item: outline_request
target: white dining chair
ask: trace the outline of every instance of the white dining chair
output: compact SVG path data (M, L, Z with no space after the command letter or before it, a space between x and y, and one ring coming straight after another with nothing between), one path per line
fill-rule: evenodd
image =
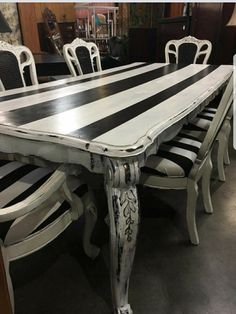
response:
M96 44L92 42L86 42L82 39L76 38L73 42L69 44L65 44L63 47L63 54L67 64L72 76L82 75L95 72L94 62L96 64L96 71L102 71L100 55L99 50Z
M223 182L226 180L225 171L225 165L230 165L229 150L229 141L231 130L231 122L233 114L233 107L232 105L228 112L220 130L216 140L219 142L217 154L217 161L218 179ZM188 124L183 127L183 132L186 134L193 135L200 139L204 138L206 133L209 128L214 117L217 111L217 108L211 107L207 107L195 117L197 118L192 119Z
M0 269L0 274L5 274L0 280L0 285L6 284L5 290L7 292L12 309L12 313L14 313L14 294L9 269L10 262L29 255L42 248L53 240L67 228L72 222L76 220L83 214L85 215L85 225L84 230L83 245L85 252L89 257L94 258L98 255L99 249L90 242L91 235L96 221L97 216L96 207L87 186L76 177L67 175L63 166L53 171L45 168L23 163L18 161L2 160L0 162Z
M188 36L181 39L175 40L171 40L166 44L165 49L165 57L166 63L170 63L170 55L174 55L175 63L192 64L199 62L200 57L203 56L203 59L201 63L206 64L210 56L212 49L212 45L210 41L208 40L200 40L196 38L191 36Z
M38 81L34 59L30 49L24 46L15 46L7 43L3 41L0 41L0 90L5 90L17 88L26 86L26 80L24 74L27 67L29 68L30 79L32 85L38 84Z
M202 178L202 192L205 210L208 214L213 212L210 189L210 180L212 168L211 153L213 145L229 111L233 101L233 78L231 78L220 102L218 109L202 142L199 138L186 134L181 131L174 139L168 142L161 144L156 155L153 155L148 158L144 168L142 170L141 183L145 186L162 189L186 189L187 193L187 201L186 216L187 224L190 240L195 245L199 245L199 238L196 223L195 211L198 194L198 182Z

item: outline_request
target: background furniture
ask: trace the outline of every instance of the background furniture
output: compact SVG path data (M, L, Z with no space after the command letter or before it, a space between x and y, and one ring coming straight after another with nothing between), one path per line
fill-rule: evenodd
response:
M43 53L39 54L35 54L33 55L35 62L38 77L46 76L63 75L67 75L71 74L66 63L64 57L58 54L52 54Z
M42 14L44 21L44 29L46 33L47 39L49 40L52 51L52 52L60 54L62 53L63 43L64 45L63 40L57 22L55 14L50 10L47 8L46 7L42 13Z
M157 19L157 25L155 25L156 33L153 29L153 26L145 26L146 34L152 33L148 40L143 39L148 50L154 51L152 47L156 46L155 58L154 55L146 56L144 51L141 56L138 54L133 56L133 51L140 50L140 40L138 35L139 31L137 27L135 38L134 36L130 41L130 61L137 61L140 57L144 59L151 62L153 58L158 62L164 62L164 48L167 42L172 39L179 39L189 35L193 36L199 39L208 40L212 43L212 53L209 60L209 64L232 64L233 60L233 56L236 52L236 47L234 43L236 42L236 29L231 27L227 27L227 24L232 14L234 7L234 3L194 3L188 16L176 16L176 14L180 14L179 4L170 3L170 9L164 12L164 18Z
M114 6L102 6L96 5L98 6L78 4L75 7L77 19L76 22L77 33L78 37L86 41L93 42L97 45L101 53L108 53L108 42L110 38L117 35L117 12L119 8Z

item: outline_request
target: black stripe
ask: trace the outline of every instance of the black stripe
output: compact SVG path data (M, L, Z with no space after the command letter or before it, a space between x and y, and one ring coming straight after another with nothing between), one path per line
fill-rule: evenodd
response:
M70 133L73 136L82 138L87 140L91 140L103 134L124 123L132 119L146 111L156 106L162 102L175 95L203 78L218 68L220 66L208 66L208 67L196 74L156 94L127 108L120 111L77 130Z
M193 165L193 161L188 158L184 156L179 155L171 152L166 151L162 151L161 149L159 150L158 151L158 157L161 157L169 160L173 162L178 165L184 170L185 176L188 176L189 172L190 172Z
M0 179L0 192L4 190L23 177L38 167L33 165L29 165L29 164L26 165L22 164L24 165L16 169L7 175Z
M210 109L215 109L213 108L208 108L206 107L203 111L203 112L208 113L214 114L217 112L215 111Z
M1 167L11 162L12 161L6 160L0 160L0 167Z
M205 120L212 121L213 119L213 117L206 116L202 114L198 114L197 117Z
M196 125L189 123L188 124L183 126L184 131L185 130L196 131L206 132L207 130L200 127Z
M153 168L147 167L149 166L145 166L141 168L141 171L144 173L146 173L151 175L155 175L163 177L167 176L167 175Z
M34 105L23 108L16 109L8 112L2 112L0 118L0 123L4 124L8 124L17 126L28 123L48 117L52 115L56 114L75 108L85 105L91 102L96 101L101 99L143 84L178 70L186 66L184 65L170 64L160 68L143 73L135 76L98 87L87 90L76 94L70 95L49 101L44 102Z
M195 146L181 142L175 141L176 140L172 140L163 144L168 146L181 148L185 150L191 151L196 154L198 154L199 148Z
M144 64L137 65L126 69L117 70L113 72L98 75L94 75L94 76L90 78L82 79L78 77L78 80L71 82L63 83L59 81L58 80L58 84L59 85L42 88L35 89L31 91L28 91L0 97L0 102L2 101L6 101L18 98L20 98L33 95L58 89L64 87L72 86L77 84L95 80L118 74L129 71L137 69L148 65L148 63L144 63Z
M189 139L194 140L201 142L202 142L201 139L198 138L188 134L183 133L179 133L178 136L180 136L180 137Z

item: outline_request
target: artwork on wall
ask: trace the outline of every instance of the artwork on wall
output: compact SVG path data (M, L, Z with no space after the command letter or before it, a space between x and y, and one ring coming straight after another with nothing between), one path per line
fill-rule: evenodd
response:
M16 3L0 3L0 9L5 18L9 25L12 31L11 33L0 33L0 40L2 40L11 44L16 45L22 44L21 34L18 14L17 5Z

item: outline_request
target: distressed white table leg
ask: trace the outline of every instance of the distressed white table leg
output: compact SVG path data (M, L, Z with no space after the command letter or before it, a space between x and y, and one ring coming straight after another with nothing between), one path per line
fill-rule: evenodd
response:
M124 161L110 160L108 158L106 166L106 189L107 193L109 210L110 232L111 258L111 279L114 313L119 314L133 314L132 310L128 302L128 297L129 279L132 268L135 251L139 220L139 208L136 185L139 180L139 171L138 164L134 162L129 163Z

